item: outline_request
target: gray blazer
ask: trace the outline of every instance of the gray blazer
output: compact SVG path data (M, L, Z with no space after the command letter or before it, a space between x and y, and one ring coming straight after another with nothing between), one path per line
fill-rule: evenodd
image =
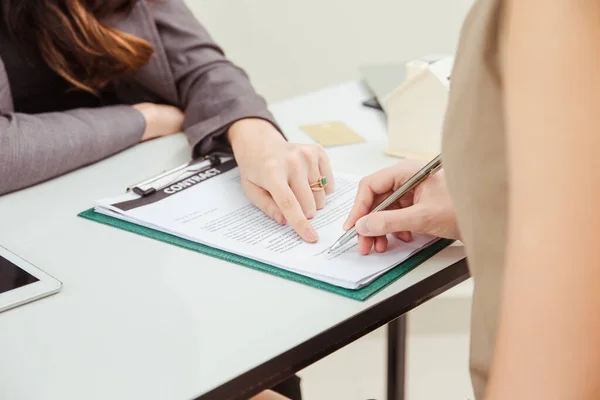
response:
M228 61L222 51L188 9L183 0L139 0L130 14L114 17L104 22L108 25L146 40L154 46L155 56L135 77L119 86L117 94L123 105L92 109L76 109L65 112L28 115L14 112L10 87L3 62L0 58L0 195L38 183L100 160L138 143L145 129L143 116L128 105L147 101L179 106L185 113L184 130L196 155L209 153L225 143L222 135L234 121L247 117L261 118L276 124L263 98L254 91L245 72Z

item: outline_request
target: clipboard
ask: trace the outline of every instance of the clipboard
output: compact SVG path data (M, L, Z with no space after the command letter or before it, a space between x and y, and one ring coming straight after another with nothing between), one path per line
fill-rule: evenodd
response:
M147 197L165 188L180 179L192 174L199 173L217 166L228 159L233 158L232 154L215 152L209 155L192 160L184 164L169 170L165 171L160 174L128 187L125 191L131 191L142 197Z
M183 248L279 277L355 300L364 301L391 284L448 246L452 244L452 240L440 239L397 265L370 283L358 289L348 289L292 272L272 265L177 236L97 212L91 208L78 214L79 217L93 221L139 235ZM196 159L138 183L128 187L127 191L135 192L139 197L147 197L191 175L199 174L216 166L226 163L233 158L229 153L214 153L208 156Z
M79 214L80 217L166 243L199 253L266 273L351 299L359 301L364 301L371 297L414 269L454 242L453 240L441 239L396 266L369 284L359 289L347 289L314 279L258 261L166 233L141 226L136 224L95 212L93 208ZM227 284L225 282L215 284Z

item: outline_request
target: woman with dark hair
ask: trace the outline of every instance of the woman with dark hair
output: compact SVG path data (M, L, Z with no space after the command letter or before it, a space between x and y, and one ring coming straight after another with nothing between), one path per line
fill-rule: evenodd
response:
M0 195L33 185L102 159L143 141L184 131L196 157L215 151L233 151L241 171L243 187L250 200L267 214L282 224L288 222L305 241L314 242L319 239L309 220L325 203L325 193L333 191L333 178L328 159L321 146L292 144L285 140L262 97L255 92L246 74L230 62L181 0L3 0L0 9ZM324 191L312 191L310 186L323 176L329 181Z
M325 204L325 192L333 191L333 178L327 157L320 146L289 144L279 130L262 97L254 91L245 73L231 63L181 0L2 0L0 11L0 195L25 188L95 162L144 141L184 131L196 157L215 151L232 151L241 171L244 190L253 203L280 223L289 223L304 240L314 242L319 238L308 220ZM277 387L279 392L293 398L300 398L299 380L295 378ZM324 175L329 183L325 191L313 192L309 186ZM281 397L270 391L259 396L273 398Z

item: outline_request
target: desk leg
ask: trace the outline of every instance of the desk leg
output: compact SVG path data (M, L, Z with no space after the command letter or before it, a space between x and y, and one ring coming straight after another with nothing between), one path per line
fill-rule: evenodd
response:
M387 375L387 400L405 400L405 376L406 354L406 330L407 326L406 322L407 316L404 315L388 324L387 344L388 352L388 357L387 362L388 366Z

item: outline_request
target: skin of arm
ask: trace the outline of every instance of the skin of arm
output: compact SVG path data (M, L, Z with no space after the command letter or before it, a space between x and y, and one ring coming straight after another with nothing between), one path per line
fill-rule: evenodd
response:
M289 400L288 398L281 395L275 392L269 390L263 392L256 396L250 399L251 400Z
M503 62L510 190L509 206L510 210L505 281L499 329L487 400L579 399L600 399L600 261L598 254L600 231L600 47L600 2L592 0L509 0L506 5L505 56Z

